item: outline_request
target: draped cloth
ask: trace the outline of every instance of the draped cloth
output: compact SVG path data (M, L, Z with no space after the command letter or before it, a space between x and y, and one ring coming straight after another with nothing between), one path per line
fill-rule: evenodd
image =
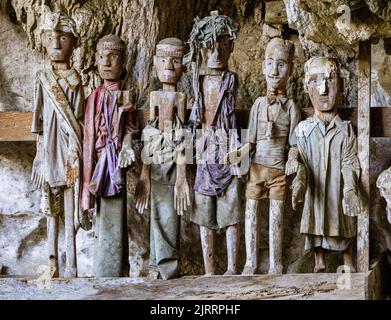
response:
M166 280L176 276L179 268L180 219L174 207L175 198L174 193L176 178L176 160L185 147L185 138L183 125L176 113L173 120L172 130L165 132L158 129L158 117L149 122L143 131L144 149L145 154L149 156L152 161L151 168L151 198L150 253L150 268L158 270L162 278Z
M207 129L201 138L197 140L196 144L197 160L197 170L194 188L196 192L206 195L213 196L222 194L232 180L237 168L235 165L229 165L223 164L223 158L230 150L237 150L240 146L239 138L236 131L229 131L238 128L237 123L237 118L235 112L235 103L237 92L238 83L236 74L228 71L223 74L222 82L220 88L218 101L214 119L211 127Z
M138 125L134 113L134 106L129 102L126 103L126 91L120 91L120 82L116 82L106 85L102 85L95 89L87 99L86 104L86 110L83 145L83 185L81 199L82 210L86 210L94 206L93 195L98 196L114 196L120 194L124 186L123 171L117 167L118 155L122 147L123 138L125 134L137 132Z
M124 182L122 177L121 170L118 166L118 155L114 141L111 134L106 134L106 142L101 154L96 164L90 183L89 191L96 196L114 196L118 194L122 191ZM110 126L112 122L112 117L117 98L114 92L112 99L108 99L108 92L103 97L103 120L103 130L107 133L111 132Z
M133 112L133 105L128 102L127 91L120 91L120 82L114 82L107 85L102 85L95 89L87 99L83 148L83 174L82 209L86 210L94 207L96 202L96 219L94 228L95 236L94 265L94 276L99 277L119 277L128 274L128 258L126 197L125 178L122 171L118 166L118 157L125 134L137 132L137 123Z
M62 71L60 75L55 74L53 69L47 69L37 72L32 127L31 131L38 134L37 151L32 170L32 178L36 185L42 187L41 211L45 214L51 216L59 215L62 208L61 197L56 195L67 185L66 172L71 172L77 176L72 186L74 193L75 219L79 216L80 164L82 156L82 124L84 113L84 96L80 76L74 68Z
M143 135L144 147L143 154L149 158L152 162L151 167L151 179L163 184L169 184L174 185L176 180L176 162L179 156L183 151L185 147L185 130L181 121L175 113L173 121L172 130L168 132L161 131L158 127L158 117L155 118L148 122L147 126L143 130L142 137Z
M300 232L306 235L306 242L305 249L321 246L326 249L340 251L346 250L352 238L356 236L356 218L345 215L343 207L343 198L346 193L352 190L357 190L357 184L360 173L359 161L357 155L357 141L351 123L343 120L337 115L327 126L316 116L311 117L299 123L296 129L298 147L305 170L299 172L294 181L306 185L306 191L301 222Z

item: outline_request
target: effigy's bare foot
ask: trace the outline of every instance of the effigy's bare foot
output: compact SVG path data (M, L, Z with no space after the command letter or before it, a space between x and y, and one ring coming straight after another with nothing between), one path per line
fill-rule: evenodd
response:
M229 276L236 275L240 274L236 271L231 270L227 270L224 274L224 276Z
M355 273L357 272L355 266L350 262L344 261L344 267L342 272L345 273Z
M59 276L59 271L57 267L58 265L57 260L56 258L51 256L49 260L49 266L47 270L46 272L45 270L45 275L44 275L46 279L58 278Z
M148 274L148 279L153 280L158 280L160 276L160 275L159 271L155 270L150 270Z
M53 265L50 261L50 264L48 270L44 272L46 273L44 275L45 279L51 279L58 278L60 276L58 270L55 265Z
M255 275L256 273L256 267L250 266L245 266L242 272L242 275Z
M271 275L279 275L283 273L283 267L284 266L280 265L269 269L268 274Z
M324 253L323 248L319 247L315 248L314 256L315 258L315 264L313 272L316 273L324 272L326 269Z
M205 277L215 276L217 274L214 272L207 272L209 273L205 273L204 276Z
M347 273L355 273L356 271L356 269L353 262L353 258L352 247L350 246L343 252L343 256L344 268L342 272Z
M326 270L326 266L323 264L321 265L316 265L314 268L313 272L316 273L320 273L325 271Z
M77 277L77 274L76 269L72 268L67 268L64 273L64 277L67 278L73 278Z

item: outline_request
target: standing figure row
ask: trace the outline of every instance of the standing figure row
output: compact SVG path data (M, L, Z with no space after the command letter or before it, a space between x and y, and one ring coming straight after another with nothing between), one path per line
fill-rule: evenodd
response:
M227 68L237 32L230 18L212 11L212 15L196 21L190 37L190 51L184 58L185 48L181 40L174 38L163 39L157 46L154 64L164 89L150 93L150 119L142 134L144 145L142 153L143 168L135 192L136 209L141 213L151 204L150 246L150 276L168 279L179 275L180 214L191 211L190 220L200 226L200 236L206 275L216 274L215 231L225 228L227 248L227 275L238 274L240 240L242 163L248 160L251 164L245 190L246 205L245 220L246 263L242 274L256 274L259 262L259 202L264 199L270 198L269 221L269 274L283 273L283 221L288 175L296 175L292 185L292 203L295 210L297 203L304 201L301 232L306 235L306 248L315 251L315 273L325 269L323 249L343 251L345 263L353 270L352 241L356 231L354 218L360 210L357 188L359 172L355 137L350 123L340 119L336 111L342 86L338 64L333 59L318 57L308 61L305 68L305 84L315 111L314 116L300 122L300 110L286 93L287 83L293 67L294 45L286 40L274 38L266 46L263 70L267 85L267 95L257 99L251 109L247 135L242 146L237 132L238 126L235 110L238 85L238 76ZM58 276L58 224L60 215L65 215L66 276L77 276L75 233L75 225L88 229L93 219L95 235L94 272L95 277L117 277L128 273L128 256L125 169L135 161L131 137L139 130L129 91L121 89L121 81L126 71L126 45L118 36L104 36L97 44L96 62L103 84L94 90L85 103L79 74L70 65L70 58L78 40L74 22L64 14L48 12L42 25L44 47L51 61L51 67L38 73L32 132L38 133L37 153L33 166L33 181L42 191L41 210L48 215L48 234L49 256L53 276ZM188 145L185 126L186 94L177 91L177 84L183 71L184 59L191 70L194 101L189 120L195 144L197 166L193 198L186 175L186 149Z
M120 276L127 273L128 265L127 223L126 214L126 187L123 169L130 165L136 159L132 147L132 135L137 132L137 122L134 115L129 92L121 89L121 78L124 74L126 59L126 45L118 36L111 35L103 37L97 45L96 59L99 74L103 82L85 101L80 77L78 73L70 64L72 54L79 41L74 21L64 14L47 10L41 25L43 47L51 62L51 66L37 73L32 132L37 133L37 152L33 163L32 178L35 186L42 190L40 211L48 216L48 252L51 277L57 277L59 272L58 241L59 218L63 217L65 228L65 250L66 256L65 277L77 277L76 248L75 233L79 226L90 228L91 213L94 212L96 245L94 252L94 273L97 277L104 276Z

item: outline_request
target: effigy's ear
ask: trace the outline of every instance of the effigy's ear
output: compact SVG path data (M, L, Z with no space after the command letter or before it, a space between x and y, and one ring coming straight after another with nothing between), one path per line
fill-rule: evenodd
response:
M183 64L182 65L183 70L182 68L183 73L187 73L188 70L187 65Z
M343 77L339 76L340 80L340 89L341 93L343 93L345 86L345 79Z
M42 31L41 34L41 43L44 48L47 44L47 36L46 32Z
M95 59L94 66L97 66L98 64L99 54L98 49L95 53Z
M306 76L303 80L303 88L305 93L308 93L308 86Z
M80 37L76 37L75 44L75 46L76 48L81 46L81 38Z
M293 72L294 68L294 63L292 62L290 62L289 71L289 76L291 76Z

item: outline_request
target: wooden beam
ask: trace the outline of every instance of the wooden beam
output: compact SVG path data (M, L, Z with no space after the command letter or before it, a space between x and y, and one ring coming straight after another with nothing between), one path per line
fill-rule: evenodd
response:
M31 127L32 113L28 112L0 112L0 141L36 141L36 135L31 133Z
M32 115L32 112L0 112L0 141L35 141L36 137L30 132ZM371 137L391 137L391 126L388 124L391 123L391 107L372 107L370 111L371 115ZM338 110L339 114L343 120L348 120L352 121L353 126L357 132L357 108L340 108ZM246 128L250 109L237 109L238 120L240 128ZM144 128L149 118L149 111L146 109L137 109L137 115L141 128ZM313 114L313 108L301 108L303 119ZM191 110L187 110L187 118L189 115Z
M357 267L359 272L367 272L369 269L369 237L370 187L370 176L369 172L370 166L370 115L371 101L370 97L371 93L371 41L367 41L359 43L359 53L357 65L358 85L358 97L357 120L358 152L358 157L360 162L361 172L360 184L361 190L361 195L363 202L363 209L357 220Z

